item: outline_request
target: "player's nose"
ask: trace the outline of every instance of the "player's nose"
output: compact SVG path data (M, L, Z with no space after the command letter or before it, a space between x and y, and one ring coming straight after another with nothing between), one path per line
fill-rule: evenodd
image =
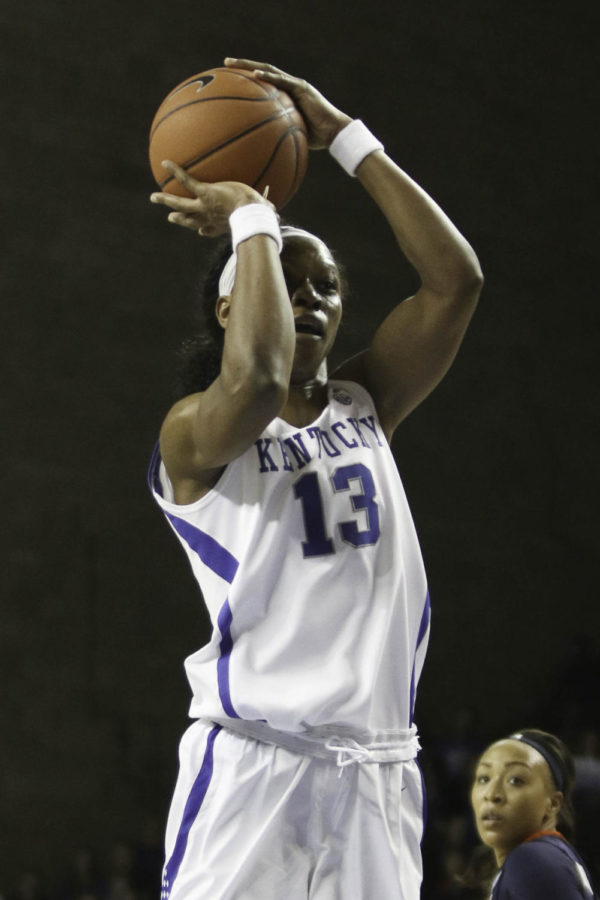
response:
M302 305L314 310L319 310L322 306L322 301L320 296L308 276L301 281L292 293L292 305L297 306Z
M493 778L487 783L483 798L489 802L497 802L502 799L503 794L502 787L502 781L498 778Z

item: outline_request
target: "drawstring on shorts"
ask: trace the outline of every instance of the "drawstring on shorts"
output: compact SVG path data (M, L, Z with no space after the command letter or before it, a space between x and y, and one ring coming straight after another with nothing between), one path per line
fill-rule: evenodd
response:
M257 740L283 747L291 751L335 762L338 768L340 777L344 768L353 764L375 764L405 762L415 759L420 749L417 729L415 725L406 730L378 734L379 739L364 745L350 736L342 736L331 728L311 729L301 733L280 732L261 722L227 719L214 719L213 722L229 730Z
M325 744L326 749L336 753L336 764L339 768L338 778L342 776L342 769L347 766L356 763L364 763L373 762L373 752L353 739L351 738L341 738L337 736L333 736Z
M412 727L407 734L404 742L401 746L386 744L372 744L368 746L362 745L352 738L333 735L326 741L325 746L326 750L336 754L336 764L339 769L338 777L342 776L342 769L349 765L389 762L404 761L414 758L420 748L416 728Z

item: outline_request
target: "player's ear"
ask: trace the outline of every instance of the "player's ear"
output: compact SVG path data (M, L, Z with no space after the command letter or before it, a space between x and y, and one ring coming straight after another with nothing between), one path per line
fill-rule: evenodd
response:
M553 827L556 827L556 822L565 796L559 791L554 791L547 797L547 811L544 817L544 823Z
M224 330L227 326L227 325L230 308L230 301L231 299L229 295L220 296L217 301L215 310L217 319Z
M564 797L563 793L559 791L554 791L550 798L552 811L558 814L563 804Z

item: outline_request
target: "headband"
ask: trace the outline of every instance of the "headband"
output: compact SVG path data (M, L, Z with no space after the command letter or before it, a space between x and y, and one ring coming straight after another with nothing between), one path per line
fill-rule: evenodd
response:
M564 773L563 768L558 759L550 750L525 732L521 732L510 735L510 739L517 740L530 746L538 752L545 760L550 770L556 786L560 791L564 791Z
M236 271L236 253L234 252L227 261L222 271L219 281L219 296L227 296L232 293ZM313 234L303 229L293 226L283 225L280 229L282 238L298 236L320 240Z

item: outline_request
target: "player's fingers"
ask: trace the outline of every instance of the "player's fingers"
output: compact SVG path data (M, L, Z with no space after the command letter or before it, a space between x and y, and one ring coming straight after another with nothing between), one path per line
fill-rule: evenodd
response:
M291 75L273 65L266 63L251 60L226 58L226 64L240 68L244 68L250 70L259 78L291 92L300 89L304 89L308 86L306 81Z
M192 193L197 193L200 182L195 179L183 168L171 160L164 160L161 164L179 183Z
M168 216L168 221L174 224L196 231L202 232L197 216L188 215L182 212L177 212L173 211Z
M282 72L271 72L266 70L256 69L253 72L259 80L265 81L285 90L292 95L299 90L306 89L306 82L300 79Z
M224 62L226 66L242 68L252 70L260 70L275 75L286 75L283 71L270 64L253 60L226 57Z
M155 204L169 206L172 208L176 208L181 198L175 195L161 192L156 192L150 195L150 201Z
M211 183L198 181L187 174L184 179L178 179L189 192L196 196L183 196L165 191L152 193L150 198L151 202L169 206L173 209L178 211L198 213L214 201L214 195L219 195L219 187L228 183ZM183 169L177 167L181 173L186 174Z
M305 79L290 75L274 67L260 68L260 64L256 63L257 67L253 69L253 73L258 79L268 82L285 91L298 102L311 94L316 94L315 90L311 86Z
M184 197L166 192L157 192L152 194L150 198L151 202L168 206L175 210L185 212L198 212L202 205L198 197Z

